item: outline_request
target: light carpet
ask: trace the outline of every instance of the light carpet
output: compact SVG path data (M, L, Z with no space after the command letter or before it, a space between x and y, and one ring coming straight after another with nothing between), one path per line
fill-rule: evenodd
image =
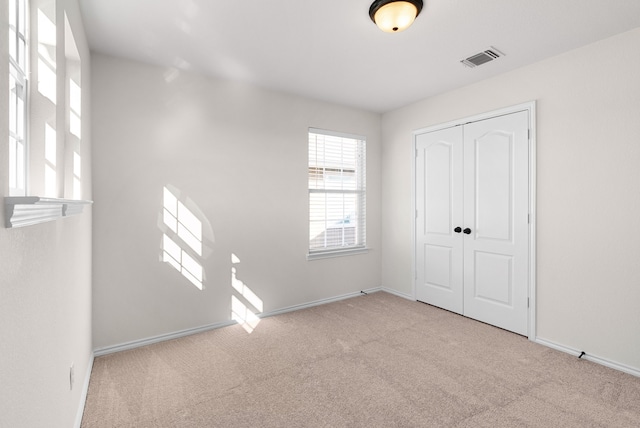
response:
M92 373L82 427L492 427L640 427L640 379L534 343L521 336L436 308L380 292L263 319L251 334L237 325L97 358Z

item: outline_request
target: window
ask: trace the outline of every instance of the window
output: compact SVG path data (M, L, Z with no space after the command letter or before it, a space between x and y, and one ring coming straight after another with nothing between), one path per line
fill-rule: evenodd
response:
M80 132L81 124L81 70L80 57L65 13L65 33L58 32L57 0L7 0L8 6L7 22L9 51L8 59L9 95L7 101L0 100L3 106L6 101L9 120L7 165L0 166L3 171L8 169L9 197L5 197L6 227L11 228L32 225L80 214L84 206L93 202L80 200L81 162ZM61 45L67 58L66 69L68 79L59 81L57 67ZM58 129L60 112L70 111L66 117L69 129L61 142L59 138L63 133ZM65 87L68 97L61 96Z
M9 103L9 173L10 195L15 196L26 196L26 179L27 149L26 144L27 114L27 33L26 26L28 22L26 0L9 0L9 92L10 96Z
M365 214L366 196L365 151L366 143L363 137L309 128L309 155L308 174L309 196L309 258L337 255L346 252L361 251L365 249Z

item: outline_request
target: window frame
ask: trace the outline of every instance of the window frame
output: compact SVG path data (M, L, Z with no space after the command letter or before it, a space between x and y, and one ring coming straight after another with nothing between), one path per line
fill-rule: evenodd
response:
M368 249L366 243L366 137L358 135L309 127L308 132L308 149L307 172L309 201L308 230L308 248L307 259L311 260L367 253ZM312 194L337 195L355 195L355 202L356 208L354 238L354 245L344 245L344 227L342 233L343 245L326 246L326 239L323 247L312 246L312 240L318 237L312 237L313 219ZM324 175L328 171L343 175L347 168L342 167L336 168L326 165L321 166L316 163L312 165L312 138L313 134L324 137L336 137L342 139L354 141L357 145L355 149L356 155L354 170L349 169L353 174L355 182L355 188L345 189L327 187L323 186L319 188L312 186L313 175L317 176L320 170ZM324 222L328 221L327 206L324 210ZM328 229L325 223L325 229L320 233L325 233ZM341 147L339 152L344 153L345 149Z
M9 123L9 196L26 196L28 187L29 125L29 82L28 78L29 70L29 0L9 0L9 8L14 7L15 21L8 24L10 50L8 56L9 62L9 120L16 123ZM22 106L18 109L18 100L22 100ZM16 93L14 100L11 94L14 89ZM11 36L11 32L15 33L15 39ZM14 81L14 86L10 85ZM16 130L12 130L15 125Z

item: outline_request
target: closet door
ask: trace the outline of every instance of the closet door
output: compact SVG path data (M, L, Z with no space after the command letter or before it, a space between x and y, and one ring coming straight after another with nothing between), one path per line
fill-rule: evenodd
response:
M464 289L464 315L524 335L528 334L528 281L529 239L528 208L529 202L528 169L529 159L528 136L528 112L520 112L466 124L464 130Z
M463 314L463 235L461 231L463 215L463 140L462 127L459 126L416 136L416 145L416 295L417 299L457 313Z
M416 138L416 299L523 335L528 335L529 221L529 170L528 111L523 111L415 136Z

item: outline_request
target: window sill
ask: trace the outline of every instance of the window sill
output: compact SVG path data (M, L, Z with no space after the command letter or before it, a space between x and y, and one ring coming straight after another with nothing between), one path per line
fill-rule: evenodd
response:
M361 254L365 254L369 252L369 249L365 247L357 247L359 248L354 248L342 250L335 250L318 252L310 253L306 256L308 261L315 260L354 255Z
M83 200L76 200L53 198L46 198L34 196L19 196L17 197L5 197L5 224L6 228L14 228L27 226L56 220L60 218L81 214L85 205L93 204L93 201Z

